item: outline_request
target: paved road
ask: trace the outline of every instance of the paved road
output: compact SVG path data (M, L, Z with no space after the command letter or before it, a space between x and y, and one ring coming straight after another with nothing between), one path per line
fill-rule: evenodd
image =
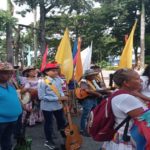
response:
M28 127L27 130L26 136L27 136L31 137L33 142L32 143L32 150L47 150L47 148L45 148L43 144L44 144L44 139L45 141L43 129L43 124L39 124L33 127ZM92 138L87 137L83 137L83 142L82 146L80 150L98 150L100 146L100 143L98 142L93 141ZM104 69L103 73L104 79L106 83L107 87L108 86L109 80L109 74L114 72L112 71L105 71ZM74 123L79 126L79 124L80 116L76 116L78 117L74 117L73 120ZM56 140L56 144L58 144L58 146L61 142L62 144L62 140L60 136L59 135L59 139Z
M45 140L44 135L43 128L43 124L39 124L33 127L28 127L27 130L26 136L27 136L31 137L33 141L32 144L32 150L47 150L47 148L43 146L44 140ZM92 138L88 137L83 137L83 142L82 146L80 150L98 150L100 145L100 143L98 142L93 141ZM77 124L78 126L79 124L80 116L76 117L74 117L73 120L73 122ZM56 140L56 144L60 145L58 144L62 143L62 140L60 136L59 135L59 139Z

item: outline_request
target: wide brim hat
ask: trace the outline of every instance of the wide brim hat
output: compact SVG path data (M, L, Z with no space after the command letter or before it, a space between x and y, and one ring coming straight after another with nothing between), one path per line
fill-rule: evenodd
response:
M13 68L15 69L19 69L21 67L18 65L14 65Z
M99 66L95 64L91 64L90 67L91 69L95 69L99 68L100 70L100 67Z
M0 62L0 71L14 71L15 70L12 65L11 63L5 62Z
M96 72L92 69L88 69L87 71L86 69L83 75L84 77L96 75L99 73L97 72Z
M28 66L30 67L25 67L22 72L23 75L31 70L35 70L36 68L33 66Z
M45 67L42 71L43 72L47 71L46 70L59 69L59 66L57 62L53 62L55 63L47 63Z

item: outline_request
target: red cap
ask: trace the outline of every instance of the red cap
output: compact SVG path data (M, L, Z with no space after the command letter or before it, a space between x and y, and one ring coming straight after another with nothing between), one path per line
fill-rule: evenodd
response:
M43 71L47 70L48 69L59 69L59 65L55 62L53 63L47 63Z

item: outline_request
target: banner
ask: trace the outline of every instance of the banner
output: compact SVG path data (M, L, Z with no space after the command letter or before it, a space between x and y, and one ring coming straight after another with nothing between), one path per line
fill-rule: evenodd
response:
M55 57L55 61L60 65L61 73L62 74L65 76L67 83L69 83L69 80L72 79L73 73L73 59L71 45L69 36L69 32L67 28L66 28L63 38L62 38L59 46Z

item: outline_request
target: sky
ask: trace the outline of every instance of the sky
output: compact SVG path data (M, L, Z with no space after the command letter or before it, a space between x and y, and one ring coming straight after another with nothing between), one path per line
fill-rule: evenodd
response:
M15 6L15 10L14 17L18 18L18 24L22 24L27 25L31 24L34 20L34 18L33 13L27 13L25 17L21 17L21 15L17 14L16 15L16 11L20 11L24 9L26 6L22 6L20 7L16 5ZM5 10L7 10L7 0L0 0L0 9ZM36 11L38 11L37 16L37 21L39 18L39 10ZM99 7L99 4L97 3L95 3L95 7Z
M33 20L34 16L33 18L33 13L28 13L27 12L26 17L21 17L21 15L17 14L16 15L16 11L20 11L24 9L26 7L24 6L25 7L20 7L16 5L15 6L15 10L14 17L18 18L18 24L21 24L28 25L33 22L34 18ZM7 0L0 0L0 9L5 10L7 9ZM37 16L38 18L40 17L38 16Z

